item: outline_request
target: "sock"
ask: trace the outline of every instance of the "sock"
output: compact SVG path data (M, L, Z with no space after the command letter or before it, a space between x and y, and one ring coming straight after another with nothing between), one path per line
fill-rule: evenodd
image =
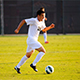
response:
M33 63L33 66L35 66L37 62L39 62L41 58L42 58L45 53L43 52L39 52L39 53L36 57Z
M27 55L23 56L23 57L19 63L18 63L17 67L20 68L20 66L24 64L28 58L25 56Z
M42 35L44 35L44 41L47 41L47 33L46 32Z

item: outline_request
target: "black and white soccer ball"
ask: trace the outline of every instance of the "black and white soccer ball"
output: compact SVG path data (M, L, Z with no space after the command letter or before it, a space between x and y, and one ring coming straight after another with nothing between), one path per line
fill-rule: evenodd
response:
M45 72L48 74L50 74L54 72L54 70L53 66L49 65L47 67L46 65Z

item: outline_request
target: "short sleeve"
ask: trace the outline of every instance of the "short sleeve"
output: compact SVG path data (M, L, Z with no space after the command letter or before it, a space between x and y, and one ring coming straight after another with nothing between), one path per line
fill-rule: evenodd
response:
M34 18L29 18L31 19L25 19L25 20L28 26L29 25L34 23Z

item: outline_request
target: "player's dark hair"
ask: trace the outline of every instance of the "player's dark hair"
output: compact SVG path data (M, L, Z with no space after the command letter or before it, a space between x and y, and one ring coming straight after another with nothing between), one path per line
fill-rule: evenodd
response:
M44 7L41 7L40 10L45 9Z
M37 13L37 15L41 15L42 13L46 13L44 11L40 10L38 10Z

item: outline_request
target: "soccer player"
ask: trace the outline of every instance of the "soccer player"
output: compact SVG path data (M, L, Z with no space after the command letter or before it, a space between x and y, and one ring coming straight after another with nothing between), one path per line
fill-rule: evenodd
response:
M44 40L45 44L49 43L49 41L47 41L47 32L43 32ZM41 7L40 10L45 11L45 8L43 7ZM44 22L48 20L46 19L48 18L44 17L43 22L46 23Z
M28 46L26 51L26 55L23 56L21 60L17 65L17 67L16 65L14 69L18 72L16 73L20 73L18 74L22 73L20 71L20 67L25 63L28 58L30 58L30 57L34 51L35 50L37 50L39 52L32 64L30 64L30 67L33 68L33 69L36 73L38 70L36 68L36 63L39 62L45 53L46 52L44 48L41 44L42 43L38 42L38 37L41 30L44 32L52 28L54 28L55 25L53 23L48 27L46 27L44 22L43 21L43 20L45 16L45 12L40 10L38 11L37 12L37 17L35 18L31 18L22 20L19 24L16 30L15 31L16 35L17 34L22 26L23 26L26 22L28 26L29 24L28 36L27 40L27 44Z

